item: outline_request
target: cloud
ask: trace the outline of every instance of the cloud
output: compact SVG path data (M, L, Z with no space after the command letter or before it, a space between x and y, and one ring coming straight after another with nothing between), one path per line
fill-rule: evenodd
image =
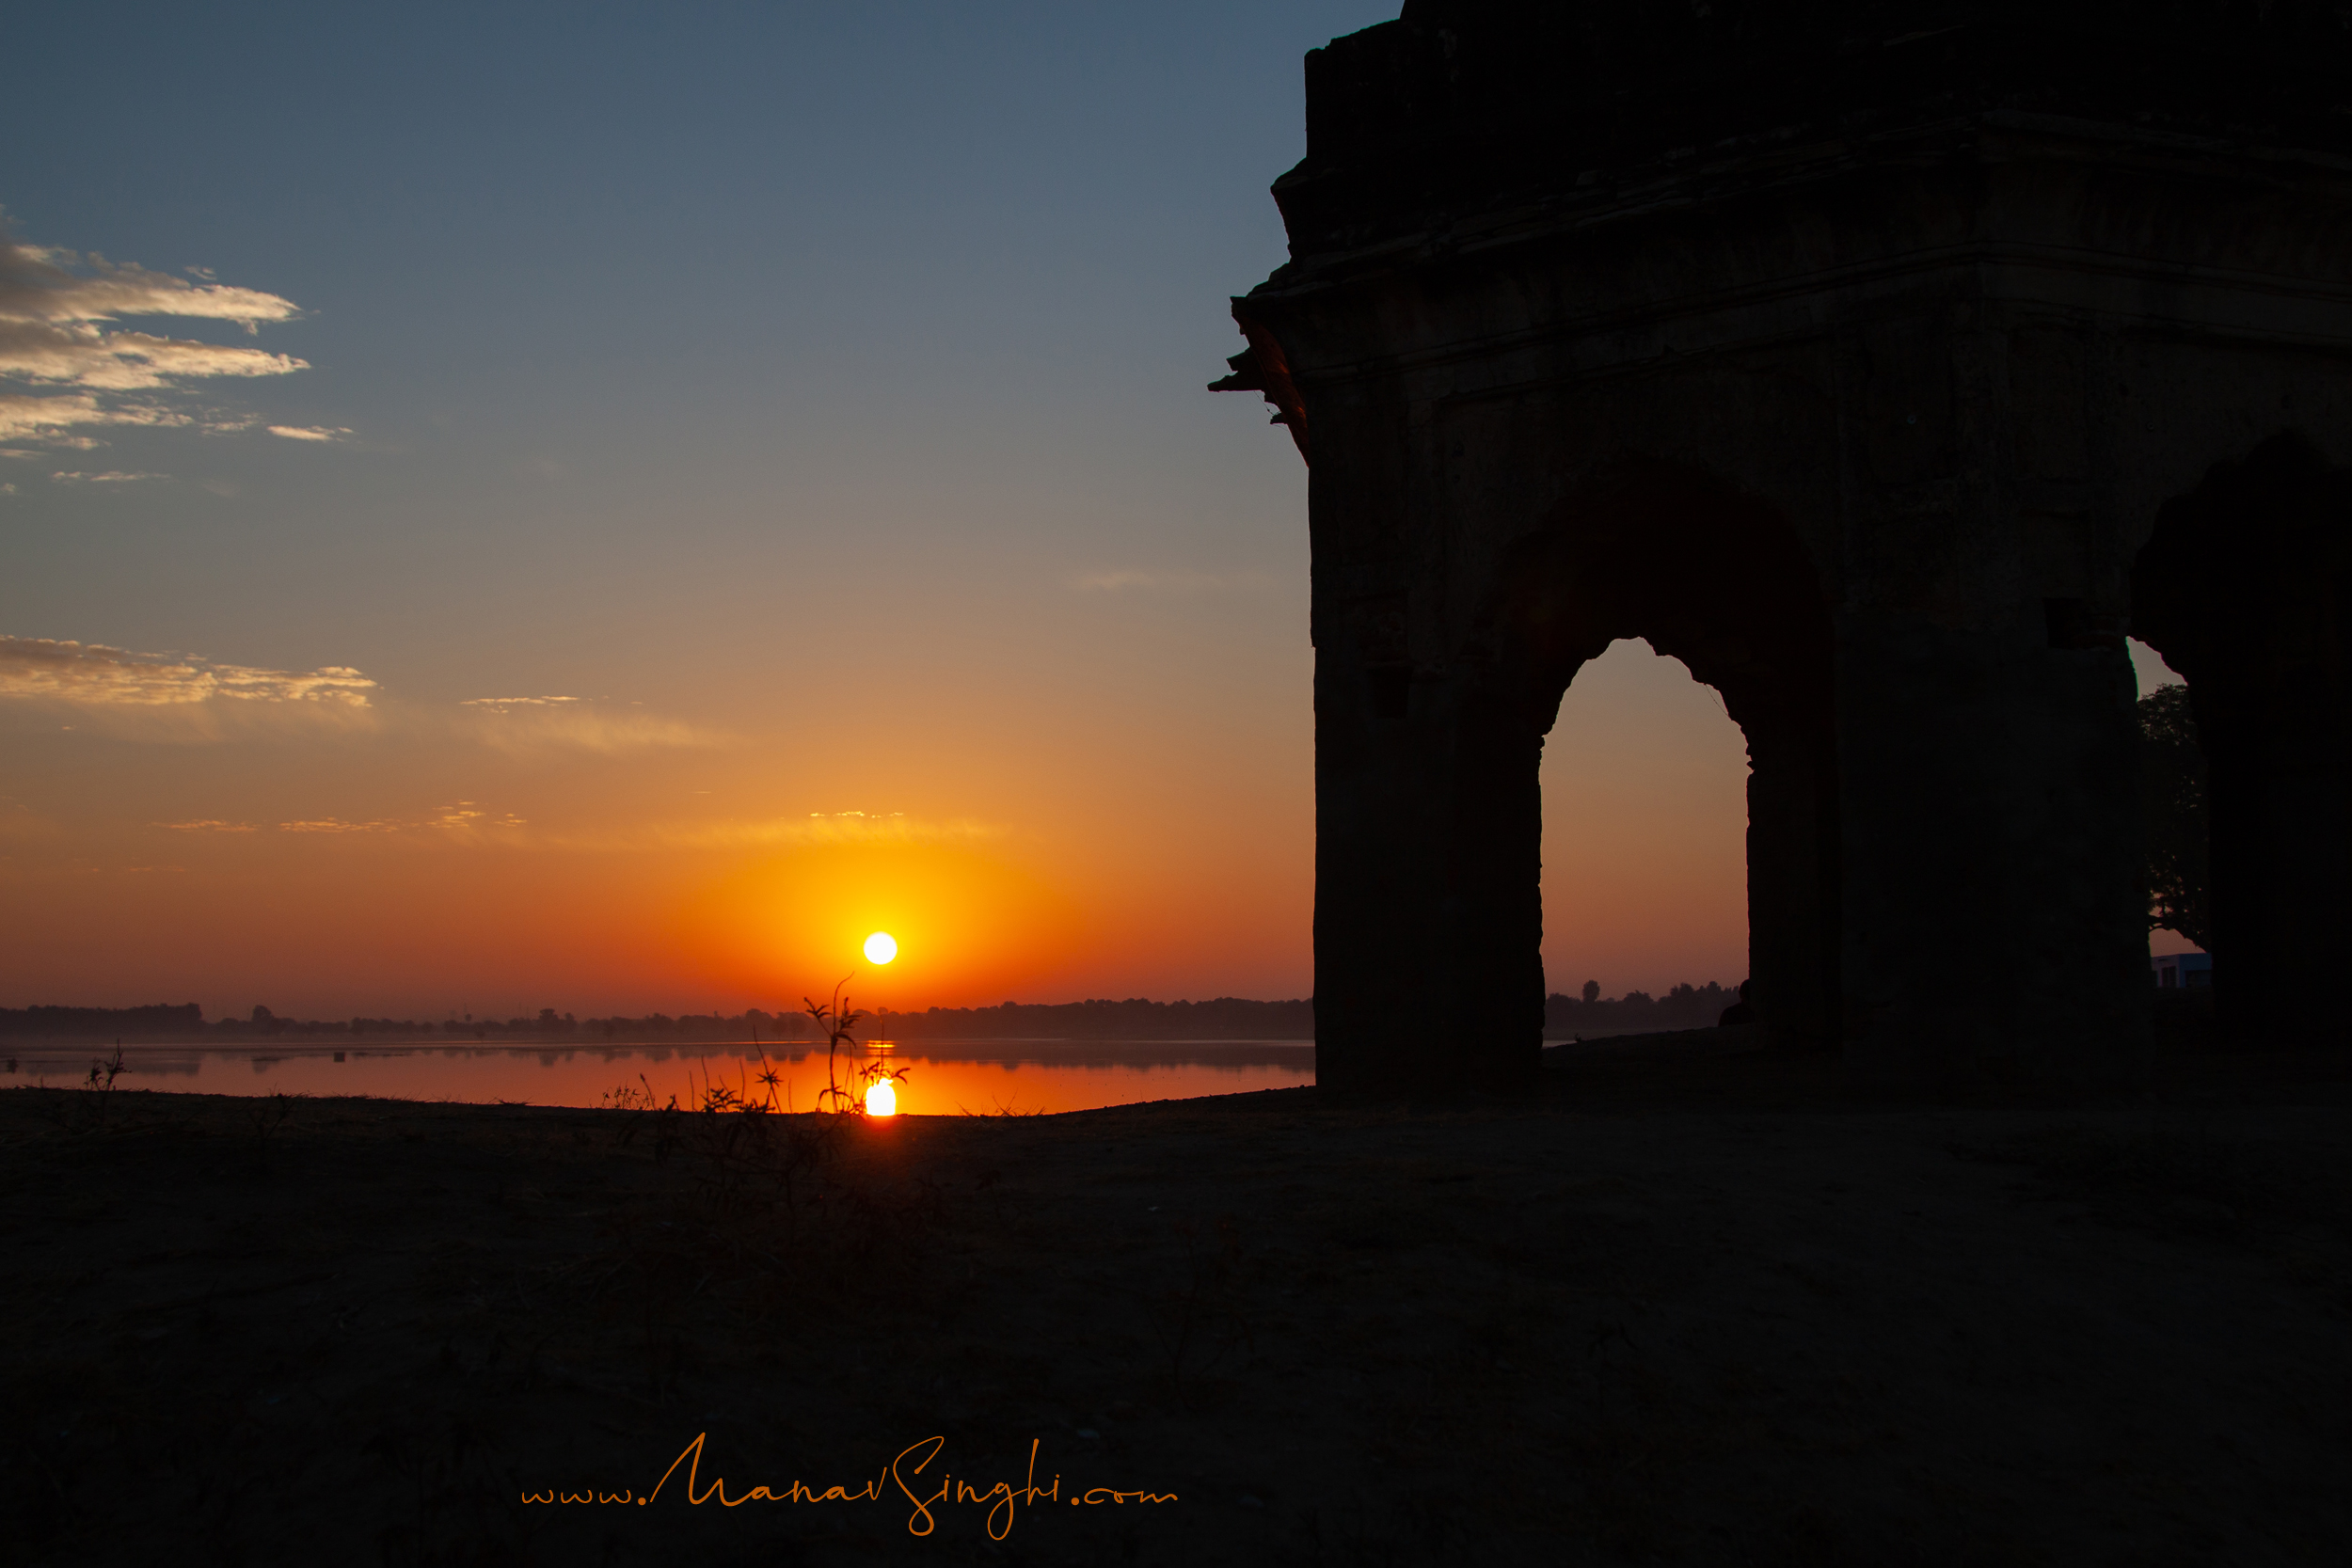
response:
M1114 593L1131 590L1188 593L1208 592L1259 592L1270 587L1270 579L1264 573L1249 572L1216 574L1186 570L1152 570L1134 568L1113 568L1074 574L1069 585L1081 592Z
M349 667L328 667L299 673L219 663L190 656L132 652L102 644L0 636L0 697L59 701L90 707L163 708L199 705L301 706L345 710L368 708L377 683Z
M708 848L775 847L848 845L890 846L976 843L1004 838L1010 828L966 818L937 820L913 817L898 813L851 812L757 820L659 826L651 836L662 847Z
M339 427L270 425L266 427L269 434L289 439L310 442L334 442L354 433L347 427Z
M720 746L729 737L675 721L632 711L636 705L617 705L568 695L473 698L461 703L473 734L485 743L513 753L555 750L584 751L607 754L663 748Z
M510 830L524 827L527 820L507 813L494 816L471 801L459 801L453 805L440 808L421 825L466 836L480 829Z
M255 331L260 323L293 320L301 314L298 307L278 295L206 281L193 283L130 263L113 263L93 252L85 261L70 251L0 240L0 319L79 323L135 315L162 315L230 321ZM78 264L87 269L80 276L71 270Z
M101 472L63 471L52 472L52 482L64 483L129 483L142 481L167 479L168 475L142 472L111 470Z
M524 828L526 820L508 813L496 816L469 801L460 801L424 814L403 817L354 821L332 816L278 822L277 832L300 834L410 834L433 832L463 842L492 842L483 837L483 830L504 831Z
M756 851L847 846L889 847L987 843L1004 838L1012 831L1009 826L966 818L929 819L898 814L850 812L758 819L654 823L581 831L477 836L476 842L546 852L628 853L677 850Z
M259 349L159 337L135 331L107 332L91 323L64 326L11 320L0 311L0 373L23 379L107 390L143 390L168 387L174 378L277 375L309 368L306 361Z
M200 271L199 282L90 255L24 244L0 232L0 378L62 388L54 394L0 393L0 436L56 440L72 426L187 424L195 420L150 399L122 399L120 393L170 392L188 380L279 375L309 368L305 360L258 348L111 327L125 316L163 316L230 322L255 335L262 324L294 320L302 313L291 300L261 291L224 285Z
M31 438L78 450L89 450L106 443L90 437L66 436L56 433L74 424L138 425L170 427L193 425L196 418L149 403L103 403L96 395L85 392L59 396L35 396L0 392L0 438Z
M190 834L247 835L266 832L317 839L386 840L418 845L536 852L636 853L681 849L736 851L848 846L885 847L987 843L1004 838L1012 831L1007 826L964 818L930 820L896 813L850 812L761 819L645 824L574 832L532 830L527 819L467 800L424 812L358 819L330 815L259 824L215 818L157 823L159 828Z

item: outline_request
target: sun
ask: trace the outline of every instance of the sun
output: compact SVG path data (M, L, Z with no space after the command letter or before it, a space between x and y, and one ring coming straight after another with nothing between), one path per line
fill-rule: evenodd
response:
M865 941L863 950L866 959L876 965L887 965L897 957L898 949L897 942L889 933L878 931L869 935Z

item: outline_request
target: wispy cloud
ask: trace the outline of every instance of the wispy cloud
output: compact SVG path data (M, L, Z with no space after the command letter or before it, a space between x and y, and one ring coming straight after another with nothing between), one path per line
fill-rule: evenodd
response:
M71 483L129 483L167 479L168 475L155 473L110 470L99 472L69 471L52 472L52 482Z
M854 811L763 819L664 825L653 830L652 838L662 847L722 848L745 847L788 847L840 845L877 846L974 843L1001 839L1010 832L1009 827L968 818L934 819L911 816L902 814Z
M160 337L135 331L107 332L93 324L61 327L43 323L14 322L0 314L0 372L29 381L53 383L112 391L156 389L169 386L174 379L284 374L309 367L306 361L257 349Z
M439 809L425 820L424 825L451 832L465 832L479 829L516 829L526 825L526 820L510 813L494 815L468 800Z
M260 323L291 320L301 314L298 308L283 297L259 291L223 285L212 280L209 269L199 269L201 280L195 282L130 263L113 263L93 252L86 261L70 251L8 241L0 251L0 312L9 319L73 324L134 315L164 315L230 321L254 331Z
M508 813L494 814L467 800L428 812L401 817L351 820L333 816L278 822L277 832L302 834L429 834L466 843L486 843L526 826L526 819Z
M475 698L460 704L476 736L493 747L517 753L553 750L583 751L608 754L661 748L706 747L726 744L729 737L682 722L637 711L637 705L562 695Z
M377 683L352 668L329 666L304 673L227 664L178 654L133 652L102 644L0 636L0 697L51 700L95 707L154 708L199 705L288 705L348 710L367 708Z
M0 391L0 438L27 438L47 440L50 444L86 450L104 443L89 438L62 436L65 427L80 424L140 425L172 427L194 425L196 417L148 403L104 403L89 392L41 397Z
M985 843L1002 839L1012 831L1009 826L966 818L930 819L893 813L852 812L763 818L665 822L480 836L478 841L545 852L639 853L677 850L759 851L837 846L887 847Z
M1137 591L1168 593L1256 592L1269 588L1271 580L1264 573L1251 572L1217 574L1180 569L1109 568L1077 573L1070 578L1070 586L1081 592L1104 593Z
M271 832L314 838L396 839L415 844L534 852L630 853L671 850L771 850L845 846L882 847L980 844L1006 838L1009 826L966 818L935 819L894 813L854 811L767 818L655 824L552 832L532 828L526 818L464 800L428 812L376 817L317 816L263 823L213 819L156 823L157 827L186 834L242 835Z
M266 427L269 434L288 439L310 442L335 442L353 435L352 429L342 427L270 425Z
M167 394L188 380L279 375L308 368L306 360L252 347L111 328L121 316L160 316L230 322L253 336L262 324L293 320L301 313L293 301L262 291L220 284L204 272L197 281L72 251L25 244L0 232L0 377L59 389L52 393L0 393L0 438L60 439L72 427L97 425L183 425L196 422L196 416L133 393Z
M460 801L430 811L393 817L353 819L332 816L279 821L271 826L271 832L299 835L425 835L466 843L488 843L526 826L525 819L508 813L494 814L469 801ZM155 824L171 831L193 833L250 834L262 831L262 824L218 819L199 819Z

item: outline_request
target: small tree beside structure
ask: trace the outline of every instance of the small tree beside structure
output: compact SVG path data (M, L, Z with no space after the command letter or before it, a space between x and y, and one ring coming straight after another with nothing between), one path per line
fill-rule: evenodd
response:
M2161 687L2138 700L2138 714L2142 738L2140 778L2146 838L2150 928L2169 928L2202 948L2211 949L2210 848L2206 768L2187 687L2175 684Z

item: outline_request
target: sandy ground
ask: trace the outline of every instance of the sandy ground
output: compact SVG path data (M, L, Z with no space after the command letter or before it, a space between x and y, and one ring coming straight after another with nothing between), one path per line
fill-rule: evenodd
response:
M1831 1066L1680 1046L1558 1053L1538 1094L1414 1108L1344 1107L1311 1088L1036 1118L916 1118L824 1131L814 1119L20 1090L0 1094L8 1252L0 1556L36 1563L2314 1563L2343 1561L2352 1532L2352 1090L2341 1060L2179 1058L2153 1094L2125 1105L1897 1103L1843 1090Z

